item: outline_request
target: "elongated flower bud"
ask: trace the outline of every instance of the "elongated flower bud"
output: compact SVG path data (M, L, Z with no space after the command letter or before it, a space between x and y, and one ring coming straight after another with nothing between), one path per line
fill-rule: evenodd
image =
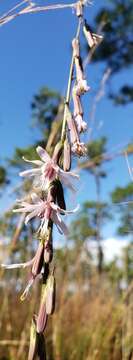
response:
M72 93L73 98L74 110L74 116L76 116L80 114L81 115L83 115L83 109L81 103L80 97L76 94L76 89L74 86Z
M37 346L38 336L36 330L36 324L33 318L31 325L30 332L30 344L29 349L28 360L34 360L36 355L37 350Z
M53 257L53 248L51 243L50 242L49 240L45 245L44 254L44 260L45 264L47 264L51 262Z
M66 139L64 143L64 152L63 167L64 171L69 171L71 166L71 149L70 145L68 141L68 139Z
M84 79L83 69L82 68L81 59L80 59L76 57L75 60L76 74L76 76L77 82L81 80L82 79Z
M86 21L83 27L83 32L90 48L94 48L92 47L99 45L99 43L103 40L103 36L98 34L92 33L92 32L88 24L87 23Z
M47 281L47 286L46 303L46 312L48 315L53 314L55 307L55 294L56 288L54 275L52 275L54 274L50 275Z
M64 191L62 185L60 181L58 181L57 192L56 197L57 195L57 203L61 209L66 210L66 207L64 195Z
M78 57L78 59L80 55L79 54L79 43L78 39L74 38L72 41L73 55L74 57Z
M54 152L52 158L53 159L55 163L58 163L60 157L63 149L63 145L61 141L59 141L55 147Z
M40 273L43 265L43 258L44 246L42 242L40 242L36 253L34 261L32 266L32 270L31 271L34 278Z
M88 44L91 49L95 44L95 42L92 34L88 25L88 24L85 23L83 27L83 32L84 34Z
M75 123L71 113L68 108L67 117L67 122L68 128L70 132L70 139L72 144L80 140L79 139L79 138Z
M41 301L39 311L37 319L37 333L41 333L45 330L47 322L47 318L46 307L45 303L46 301L46 285L44 285L42 286L42 290Z

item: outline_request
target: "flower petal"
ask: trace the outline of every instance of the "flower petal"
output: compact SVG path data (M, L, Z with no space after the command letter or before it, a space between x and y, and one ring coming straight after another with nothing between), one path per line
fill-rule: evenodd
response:
M33 218L37 216L38 216L38 209L37 209L33 211L28 215L26 216L25 220L25 224L26 226L28 222Z
M28 295L30 289L33 284L34 281L33 277L31 277L25 289L20 298L21 301L24 301Z
M62 183L64 183L65 186L69 188L72 192L76 192L76 190L71 181L69 175L67 177L67 173L64 174L63 171L60 171L59 176Z
M41 203L44 201L40 199L40 198L36 193L32 193L31 196L32 201L35 205L36 204L40 202Z
M56 213L54 210L51 216L51 218L57 227L60 234L64 234L63 233L67 236L69 232L67 227L66 225L59 216L58 214L58 217Z
M31 266L33 264L35 256L34 258L28 261L23 263L9 264L5 265L7 264L1 264L1 267L7 269L12 269L21 268L25 268Z
M37 152L40 157L43 161L44 162L49 162L51 159L49 155L46 151L45 149L44 149L40 146L39 145L36 149Z
M27 159L23 156L22 158L25 162L32 163L35 165L40 166L44 165L43 164L43 162L39 160L29 160Z
M41 174L41 169L37 168L38 169L34 169L26 170L24 171L19 173L19 176L23 177L27 176L28 177L36 176L34 175L39 174L37 175Z
M79 204L76 206L77 207L72 210L64 210L58 207L58 211L61 213L64 213L66 215L73 214L77 212L79 210L80 206Z

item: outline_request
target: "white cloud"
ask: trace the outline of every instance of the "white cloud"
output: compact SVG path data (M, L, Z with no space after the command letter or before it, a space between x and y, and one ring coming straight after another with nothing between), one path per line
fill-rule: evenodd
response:
M102 243L102 247L104 252L104 256L105 262L107 262L113 260L116 256L120 257L122 253L122 249L129 243L129 240L127 239L123 239L123 240L116 238L111 237L113 238L108 238L103 240ZM97 252L97 246L96 241L90 241L89 244L89 248L92 252L95 255Z
M112 260L115 256L121 256L122 252L122 249L126 246L128 245L129 241L128 239L121 239L123 240L116 238L109 238L103 241L104 255L105 253L105 260L108 261Z

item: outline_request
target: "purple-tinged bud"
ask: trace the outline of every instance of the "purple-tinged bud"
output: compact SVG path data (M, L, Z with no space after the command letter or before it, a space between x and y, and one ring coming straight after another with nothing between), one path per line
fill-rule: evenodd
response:
M43 265L43 258L44 246L42 242L40 241L38 248L35 255L34 261L32 266L32 270L31 271L34 279L39 273L40 273Z
M76 89L74 86L72 93L73 98L74 110L74 116L76 116L80 114L81 115L83 115L83 109L81 103L80 97L76 94Z
M88 44L91 49L95 44L92 33L91 32L88 25L86 23L83 27L83 32L87 41Z
M83 3L80 1L78 1L76 5L76 13L77 17L82 17L83 15Z
M63 145L61 141L59 141L55 147L54 152L52 158L56 164L57 163L58 163L59 160L62 153L63 147Z
M74 57L78 57L79 59L80 54L79 47L79 43L78 39L74 38L72 41L73 55Z
M45 246L44 251L44 260L45 264L47 264L51 262L53 257L53 251L52 244L48 241Z
M46 285L42 285L42 290L41 301L38 315L37 320L37 333L41 333L45 330L47 322L47 316L48 318L46 311L46 304L45 306L46 298L47 291L46 287L47 287Z
M76 127L76 125L72 116L71 112L70 112L68 108L67 115L67 122L68 128L70 132L70 136L71 144L74 144L75 142L79 142L79 137Z
M96 34L91 32L91 30L88 24L87 25L86 21L83 27L83 32L90 48L94 48L92 47L99 45L99 43L103 40L103 36L101 35Z
M57 186L57 193L56 195L57 199L57 203L61 209L66 210L66 205L64 195L64 191L62 185L60 181L58 181Z
M37 348L38 336L36 330L36 324L34 319L33 319L31 324L30 333L30 342L29 349L28 360L34 360L36 356Z
M71 166L71 147L69 141L68 143L68 139L66 139L64 143L64 152L63 167L64 171L69 171Z
M54 275L53 274L49 276L47 282L47 286L46 303L46 312L48 315L53 314L55 307L55 299L56 287Z
M76 78L77 82L82 79L84 79L84 76L82 67L80 61L80 59L76 57L75 60L76 74Z
M76 56L75 60L76 74L76 79L77 83L75 87L74 87L76 95L80 96L80 95L85 93L86 92L90 90L90 88L87 84L87 82L85 78L82 65L82 61L80 57L78 59Z

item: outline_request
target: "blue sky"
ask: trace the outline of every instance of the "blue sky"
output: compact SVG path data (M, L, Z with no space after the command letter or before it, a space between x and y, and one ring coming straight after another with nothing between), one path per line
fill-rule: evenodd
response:
M42 86L47 86L52 89L59 90L64 96L67 83L70 59L70 48L71 40L75 33L76 22L75 17L71 9L62 10L47 12L41 14L27 15L21 17L1 27L0 28L0 42L1 46L0 67L0 156L1 162L4 158L12 156L16 146L23 147L33 143L39 134L30 127L31 121L31 113L30 104L34 94L36 94ZM111 150L118 146L122 147L132 140L132 121L133 105L115 107L112 103L106 96L107 89L105 89L105 96L100 102L97 107L95 124L93 136L97 138L104 135L108 137L109 141L108 150ZM122 157L107 165L108 173L108 180L103 181L102 192L102 197L104 201L107 197L108 193L117 185L123 186L130 180L125 161ZM89 115L91 108L94 94L99 85L101 79L104 65L88 65L86 72L93 92L85 96L84 102L85 106L85 115L89 124ZM88 195L90 190L90 198L94 196L95 189L92 178L82 175L83 184L79 193L79 199L82 200L86 199L86 186ZM117 75L113 78L111 86L116 90L125 82L131 83L131 68ZM92 20L97 11L109 1L95 0L92 5L87 7L85 11L88 22L92 23ZM0 1L0 14L4 9L8 9L16 2L9 0ZM6 193L1 205L10 203L10 199ZM50 1L49 5L58 1ZM103 125L99 129L99 123ZM45 4L41 0L40 4Z

